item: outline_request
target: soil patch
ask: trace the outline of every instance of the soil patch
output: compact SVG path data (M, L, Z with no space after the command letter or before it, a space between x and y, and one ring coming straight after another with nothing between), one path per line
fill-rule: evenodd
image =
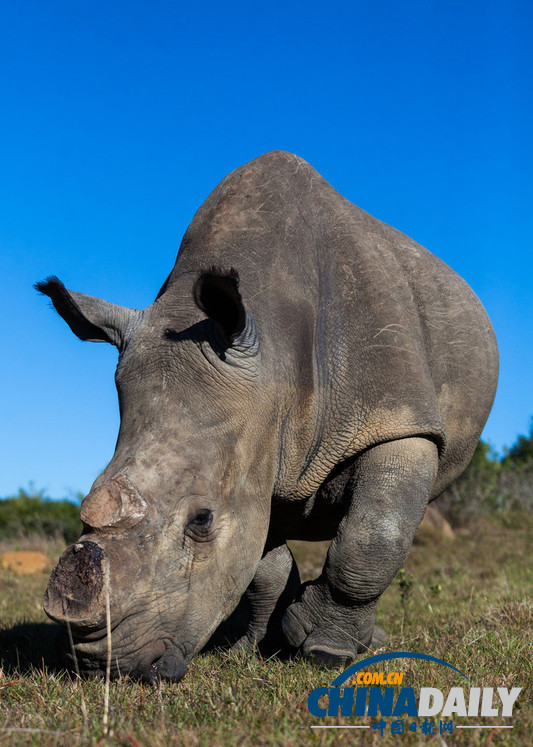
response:
M5 570L10 570L20 575L27 575L46 570L51 568L53 564L51 560L40 551L6 551L0 557L0 567Z

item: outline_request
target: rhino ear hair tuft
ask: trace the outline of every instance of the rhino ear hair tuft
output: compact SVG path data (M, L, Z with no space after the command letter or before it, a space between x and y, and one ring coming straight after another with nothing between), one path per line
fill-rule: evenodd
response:
M219 326L227 342L231 344L244 329L246 325L246 313L239 290L239 275L235 269L223 270L217 266L201 272L194 286L194 300L198 307L212 320Z
M68 290L56 276L49 276L43 281L37 282L34 286L37 291L49 297L58 314L65 320L71 329L80 339L98 342L108 342L120 348L123 343L124 337L133 316L139 317L141 312L112 304L99 298Z
M55 286L61 286L63 285L57 276L53 275L52 276L48 276L45 280L36 282L33 287L39 292L46 295L50 296L52 292L52 288Z
M75 296L82 298L82 294L72 294L56 276L49 276L43 281L37 282L34 286L36 290L50 298L54 307L59 314L67 323L73 332L82 340L100 341L114 343L114 341L103 327L93 323L82 310L79 303L76 303Z

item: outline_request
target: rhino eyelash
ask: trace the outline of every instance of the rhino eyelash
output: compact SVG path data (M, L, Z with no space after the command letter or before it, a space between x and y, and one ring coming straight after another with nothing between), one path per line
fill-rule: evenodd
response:
M203 509L198 511L194 518L188 522L188 526L194 528L198 530L207 531L210 527L212 523L213 519L213 512L208 509Z
M197 542L209 542L214 539L216 534L213 530L213 512L208 509L202 509L189 521L185 529L185 535Z

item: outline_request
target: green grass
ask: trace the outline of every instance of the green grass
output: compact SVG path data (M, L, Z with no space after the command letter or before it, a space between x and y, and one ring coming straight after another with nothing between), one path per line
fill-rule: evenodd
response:
M183 682L150 687L122 678L110 684L109 732L103 727L104 680L76 680L57 668L53 631L40 607L47 580L46 572L25 578L4 572L0 576L0 744L17 745L180 745L376 744L444 744L439 738L416 735L393 736L369 730L313 730L312 724L353 724L349 719L318 719L310 715L306 706L308 693L317 686L330 684L334 674L301 661L277 661L225 651L197 656ZM444 735L445 745L533 745L533 708L531 703L533 607L530 594L533 587L531 556L533 521L524 517L510 525L486 521L460 533L455 542L446 542L427 532L414 547L404 570L384 595L378 609L378 621L389 633L389 641L380 651L421 651L446 660L468 675L473 687L524 687L513 712L513 730L456 731L452 737ZM381 664L382 671L404 671L404 685L437 687L443 690L462 685L453 671L427 661L405 660ZM292 543L304 576L316 575L325 546ZM48 544L32 543L55 560L62 548ZM504 723L498 719L477 719L476 723ZM375 719L363 719L356 723L374 723Z

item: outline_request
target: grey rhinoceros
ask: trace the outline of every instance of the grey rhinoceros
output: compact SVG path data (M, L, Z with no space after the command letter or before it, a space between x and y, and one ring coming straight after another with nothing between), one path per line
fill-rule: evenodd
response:
M121 421L115 453L81 505L83 536L64 553L50 578L44 606L49 617L71 628L78 663L86 670L104 669L107 655L106 599L112 633L111 669L148 679L181 679L189 662L237 606L246 627L241 641L282 647L331 664L347 662L372 643L377 601L403 564L428 502L438 496L467 466L492 405L497 381L497 347L491 324L479 300L463 280L428 250L348 202L302 159L287 152L271 152L229 173L201 206L184 236L174 267L153 304L144 310L130 309L69 290L54 276L37 285L80 339L113 343L120 351L116 375ZM332 540L322 573L315 581L302 585L286 539Z

